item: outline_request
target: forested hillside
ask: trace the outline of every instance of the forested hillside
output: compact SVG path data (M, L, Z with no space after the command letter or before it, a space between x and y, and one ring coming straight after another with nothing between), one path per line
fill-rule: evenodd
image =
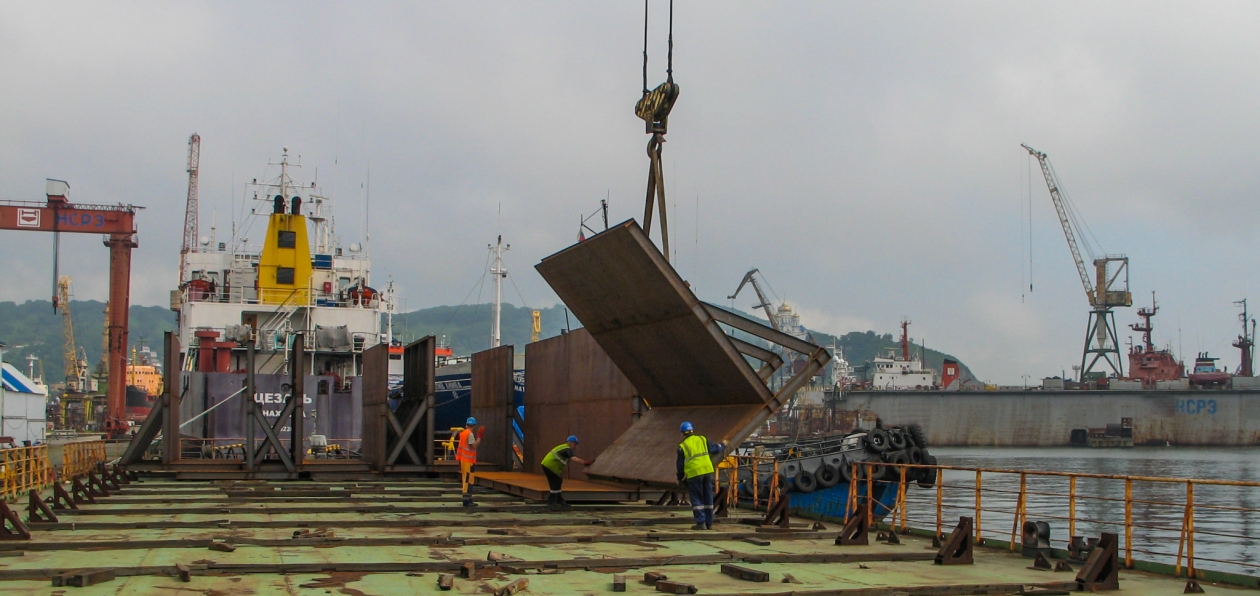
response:
M7 344L4 359L26 370L26 354L33 354L39 358L48 380L55 383L63 380L62 315L54 313L49 301L28 301L21 304L0 301L0 342ZM395 337L405 342L428 335L445 336L458 356L490 348L491 303L459 306L439 306L396 315L392 319ZM73 301L71 305L76 343L85 349L90 364L94 367L101 359L104 304L97 301ZM148 344L159 352L163 332L175 329L175 313L166 308L155 306L132 306L130 312L130 336L132 344ZM857 367L890 349L900 349L893 335L866 331L848 333L834 338L851 365ZM501 318L502 342L522 348L529 342L532 328L531 310L504 303ZM558 335L562 329L581 327L580 322L559 305L541 310L542 338ZM952 356L929 348L924 354L928 365L939 370L944 359ZM814 339L819 345L830 346L834 337L822 332L810 331ZM965 379L972 376L965 364L960 364ZM917 345L911 348L916 354L921 348Z

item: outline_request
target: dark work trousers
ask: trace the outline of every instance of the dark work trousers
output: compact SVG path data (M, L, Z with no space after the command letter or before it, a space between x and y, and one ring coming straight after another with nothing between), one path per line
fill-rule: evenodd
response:
M547 479L549 487L549 495L548 504L554 503L559 504L563 504L562 487L563 478L547 468L543 468L543 472Z
M696 523L711 527L714 519L714 473L708 473L686 479L686 484Z

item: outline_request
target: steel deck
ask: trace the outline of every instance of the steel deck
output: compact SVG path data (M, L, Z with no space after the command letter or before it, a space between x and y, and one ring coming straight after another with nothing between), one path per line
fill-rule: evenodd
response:
M439 574L455 574L453 594L492 593L521 578L529 582L524 594L601 594L611 592L614 574L627 576L627 593L659 593L641 581L645 572L662 572L671 579L696 585L702 594L1014 594L1026 586L1061 587L1072 581L1072 574L1029 570L1029 560L997 550L976 550L974 566L936 566L927 559L934 555L926 540L905 536L901 545L835 546L836 527L816 532L801 522L789 533L770 532L741 522L757 520L751 512L720 520L712 532L692 532L690 510L642 505L578 505L566 513L551 513L517 498L479 493L483 506L470 510L459 507L459 484L434 480L321 483L219 482L147 480L128 485L76 513L61 512L58 523L33 523L30 541L0 541L0 594L102 594L437 594ZM1119 594L1180 594L1184 581L1124 570ZM93 569L109 569L118 577L90 587L51 587L53 575ZM719 568L726 562L769 573L769 582L751 582L724 575ZM334 513L326 509L329 498L344 495L347 505ZM467 562L473 564L472 578L457 577ZM767 547L745 541L750 538L768 539ZM178 576L182 567L190 575L185 583ZM216 541L236 547L210 547Z

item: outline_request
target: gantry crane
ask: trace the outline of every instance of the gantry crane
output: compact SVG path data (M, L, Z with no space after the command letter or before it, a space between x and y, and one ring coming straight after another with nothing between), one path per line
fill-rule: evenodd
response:
M0 230L80 233L106 236L104 243L109 249L109 302L112 306L106 320L109 385L107 391L107 412L103 429L114 439L128 432L129 426L125 418L125 396L126 348L128 344L128 327L129 293L132 249L138 246L136 239L135 213L142 208L132 205L99 205L72 203L68 200L69 185L64 181L49 179L46 186L46 201L0 200Z
M758 298L758 304L752 305L752 308L760 308L764 310L769 321L771 327L777 331L780 330L778 320L771 308L771 304L764 294L757 281L756 276L759 272L759 268L748 271L734 293L727 298L733 300L737 297L740 292L747 284L751 284Z
M1129 290L1128 268L1129 258L1123 255L1107 255L1100 250L1095 251L1083 232L1079 217L1065 199L1059 182L1046 154L1023 144L1022 147L1038 160L1090 306L1089 318L1082 357L1081 380L1087 380L1099 360L1105 361L1117 377L1123 377L1123 367L1119 349L1118 335L1112 307L1132 307L1132 296ZM1080 251L1078 235L1094 265L1095 271L1092 279ZM1116 286L1123 274L1123 288Z

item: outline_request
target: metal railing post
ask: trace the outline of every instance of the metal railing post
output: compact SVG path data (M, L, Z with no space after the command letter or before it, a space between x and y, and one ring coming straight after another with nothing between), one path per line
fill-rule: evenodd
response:
M1025 518L1026 496L1026 482L1027 474L1021 472L1020 477L1020 487L1017 499L1010 539L1009 549L1010 553L1015 551L1016 535L1022 525L1023 518Z
M1070 543L1072 539L1076 534L1076 476L1073 475L1069 477L1069 529L1068 542Z
M1133 499L1132 488L1132 478L1126 478L1125 485L1125 568L1133 568L1132 545L1133 522L1132 517L1132 503Z
M975 490L974 515L975 521L975 544L981 546L983 545L981 530L981 526L982 488L982 472L976 469Z
M943 469L937 467L936 472L936 537L941 537L943 533Z
M900 528L902 533L905 533L907 526L907 517L906 484L907 468L903 465L900 469L900 481L898 493L897 504L901 519ZM894 522L896 518L894 515Z
M1194 517L1194 486L1193 481L1187 481L1187 508L1186 512L1187 522L1187 539L1188 543L1187 554L1187 578L1196 578L1194 559L1194 534L1195 530Z
M870 527L870 525L874 523L873 516L873 475L872 466L868 466L866 474L866 506L867 526Z

